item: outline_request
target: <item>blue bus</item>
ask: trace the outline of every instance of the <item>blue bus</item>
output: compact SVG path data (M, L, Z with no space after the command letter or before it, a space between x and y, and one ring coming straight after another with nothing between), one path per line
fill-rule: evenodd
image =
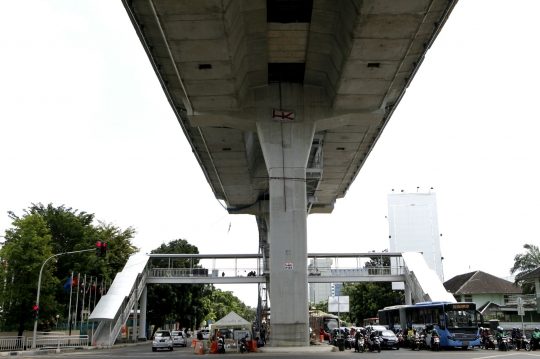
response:
M446 302L424 302L411 305L402 305L384 308L378 312L379 320L380 325L386 326L392 330L402 329L405 337L409 330L416 329L421 329L433 326L439 334L441 347L459 347L466 349L470 346L480 346L480 338L479 327L484 325L482 314L476 310L476 304L471 302L460 302L456 303ZM429 346L430 342L428 339L427 343Z

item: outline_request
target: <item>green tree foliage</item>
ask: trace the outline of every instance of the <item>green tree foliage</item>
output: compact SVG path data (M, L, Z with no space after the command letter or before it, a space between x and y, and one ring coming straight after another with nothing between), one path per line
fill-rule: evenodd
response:
M2 306L3 323L16 324L19 337L26 330L33 328L32 308L36 301L38 278L41 267L46 259L52 256L51 235L42 216L32 214L24 217L14 219L13 224L14 228L7 230L5 236L5 244L0 251L4 266L0 274L0 281L7 284L0 288L0 298ZM40 322L54 321L54 316L57 311L57 305L54 297L55 289L59 284L59 280L53 276L54 262L48 262L43 271L41 285L39 310L40 314Z
M81 273L81 277L85 275L89 281L90 276L98 279L98 283L105 279L110 284L117 272L121 271L129 256L138 250L131 242L136 232L132 227L122 230L114 225L103 222L94 223L94 215L64 206L55 207L51 203L46 206L38 202L23 211L23 215L19 217L13 212L7 212L15 227L12 232L21 231L16 225L30 218L40 218L47 232L49 249L41 252L54 254L95 248L95 244L99 240L108 242L108 249L106 258L98 258L93 251L83 253L64 255L58 257L54 265L48 264L54 270L55 284L51 288L49 283L42 283L42 294L46 284L46 290L51 289L54 293L56 305L52 314L54 317L58 314L67 319L68 312L69 294L62 286L71 275ZM19 260L18 254L11 254L10 257L1 257L10 264ZM15 289L23 283L13 282L11 290ZM39 267L34 274L36 281L39 273ZM44 311L40 309L40 317L44 319ZM35 264L40 266L47 257L40 261Z
M391 283L385 282L376 283L378 282L361 282L356 284L344 283L343 292L346 295L350 296L350 320L358 325L365 318L370 318L377 317L378 311L386 306L390 306L404 304L403 296L400 292L391 290Z
M524 275L537 268L540 267L540 250L538 246L531 244L526 244L523 246L526 252L515 255L514 260L514 264L512 268L510 268L510 272L512 275L517 274L515 284L523 284L522 288L524 292L530 294L534 293L534 285L525 283L524 285L520 279L520 276Z
M375 282L371 283L358 283L352 284L348 283L344 283L343 291L344 295L350 296L350 321L354 322L358 325L364 318L370 318L377 317L378 310L388 306L404 304L404 299L402 293L391 289L391 283L385 282ZM365 264L370 274L379 275L387 274L390 269L390 257L373 257ZM387 249L382 251L387 253Z
M256 313L255 309L246 305L230 291L223 291L220 289L214 289L211 293L211 310L207 318L216 321L222 318L233 311L248 321L253 322L256 318Z
M148 303L147 318L150 324L154 325L154 331L170 320L180 323L180 327L192 327L202 322L207 316L210 310L210 302L208 298L211 296L211 286L200 284L180 284L176 285L164 284L148 285ZM155 254L198 254L198 248L190 244L185 239L178 239L162 245L150 253ZM150 261L153 268L173 268L178 269L195 267L199 267L198 260L182 259L159 259L155 258Z

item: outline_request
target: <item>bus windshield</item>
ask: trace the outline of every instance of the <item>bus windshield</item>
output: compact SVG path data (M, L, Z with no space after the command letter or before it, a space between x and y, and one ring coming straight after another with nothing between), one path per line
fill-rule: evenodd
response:
M446 310L447 317L448 323L449 328L477 328L476 318L476 314L474 310Z

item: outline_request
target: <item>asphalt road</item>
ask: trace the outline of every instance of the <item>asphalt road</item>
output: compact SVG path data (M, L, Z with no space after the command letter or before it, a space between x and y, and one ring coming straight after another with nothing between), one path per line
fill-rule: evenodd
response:
M228 357L233 358L243 358L250 356L269 358L303 357L310 358L315 357L323 359L328 358L359 358L366 357L374 359L389 359L422 357L426 358L437 357L448 359L456 358L463 359L497 358L526 359L540 358L540 351L533 352L517 351L503 352L477 349L441 351L436 353L428 351L411 351L410 349L390 350L384 350L380 353L355 353L350 350L346 350L342 352L338 352L314 354L297 354L285 353L281 354L263 353L255 353L237 354L233 349L224 354ZM186 357L196 357L193 353L193 349L189 347L175 347L173 351L163 350L152 352L151 347L151 342L134 346L112 349L79 350L75 352L55 355L49 355L49 357L63 357L95 359L117 357L121 358L124 357L133 359L146 358L158 359ZM208 354L205 356L214 356L214 354Z

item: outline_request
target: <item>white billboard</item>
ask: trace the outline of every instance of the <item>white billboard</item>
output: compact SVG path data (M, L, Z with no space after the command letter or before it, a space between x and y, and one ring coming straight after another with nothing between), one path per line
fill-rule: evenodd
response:
M344 313L349 312L349 296L330 296L328 300L328 312L335 312Z
M429 268L435 271L442 283L443 277L440 244L440 237L435 193L400 193L400 194L388 194L388 216L390 239L390 252L422 252L425 260ZM393 289L404 289L403 283L393 283ZM391 265L396 267L397 263L394 258Z

